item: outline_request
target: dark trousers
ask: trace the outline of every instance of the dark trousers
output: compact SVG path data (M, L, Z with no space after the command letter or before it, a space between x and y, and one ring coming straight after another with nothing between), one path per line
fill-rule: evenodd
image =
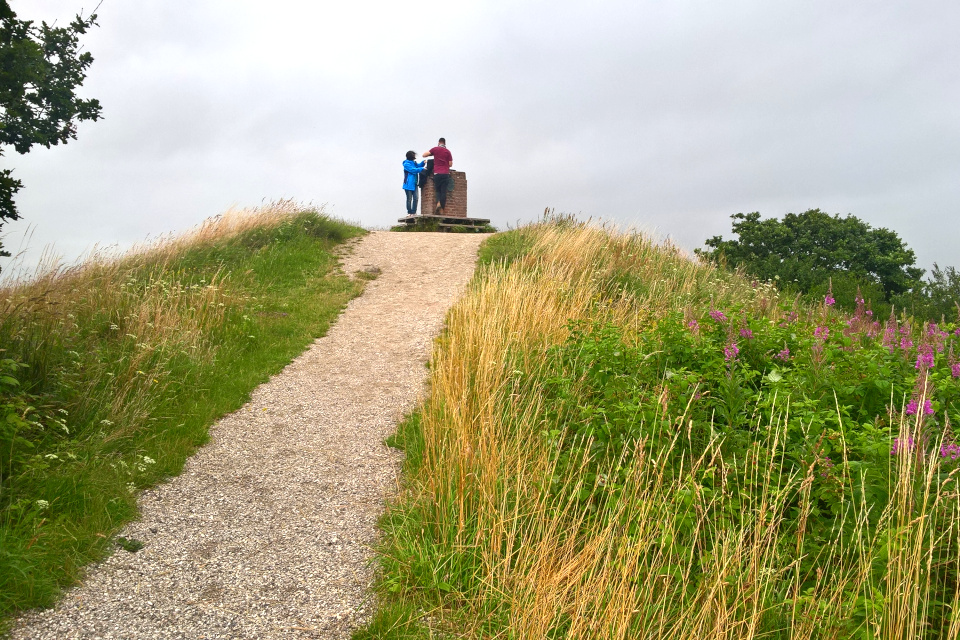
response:
M406 207L408 215L412 215L416 214L417 207L418 203L418 189L414 188L416 189L410 190L405 190L406 198Z
M448 174L433 174L436 197L436 201L440 203L441 208L445 210L447 195L452 177Z

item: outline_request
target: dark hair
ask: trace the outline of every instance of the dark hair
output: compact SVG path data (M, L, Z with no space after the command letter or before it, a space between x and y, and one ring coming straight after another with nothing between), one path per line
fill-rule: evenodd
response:
M409 160L414 160L416 156L416 154L414 151L410 150L411 151L406 152L406 159Z
M441 144L445 144L446 142L445 138L441 137L438 142Z

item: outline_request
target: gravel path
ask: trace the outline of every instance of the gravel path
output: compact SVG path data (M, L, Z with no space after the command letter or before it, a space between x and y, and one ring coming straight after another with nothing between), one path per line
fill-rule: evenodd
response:
M211 442L190 459L181 475L141 495L142 518L120 534L146 543L138 554L120 550L90 570L83 584L67 592L56 608L23 615L12 638L349 638L352 629L368 615L371 547L384 501L395 491L400 454L382 444L404 412L410 410L424 386L432 338L440 331L444 315L473 272L481 235L371 232L342 259L347 273L375 267L383 271L347 309L328 334L252 395L250 403L211 427Z

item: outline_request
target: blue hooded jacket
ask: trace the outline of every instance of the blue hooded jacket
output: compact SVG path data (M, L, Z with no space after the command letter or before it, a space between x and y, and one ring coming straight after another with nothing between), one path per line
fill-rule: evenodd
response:
M414 191L417 187L417 179L416 174L421 173L424 169L425 162L422 161L418 163L413 160L405 160L403 161L404 173L404 178L403 189L407 191Z

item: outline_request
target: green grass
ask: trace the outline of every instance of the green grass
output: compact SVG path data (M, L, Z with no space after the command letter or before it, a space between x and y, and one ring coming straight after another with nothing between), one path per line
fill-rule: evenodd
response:
M416 593L404 590L397 577L410 570L404 563L403 556L397 553L399 540L405 531L416 530L426 522L412 522L415 513L390 510L381 519L379 525L386 535L385 542L379 549L382 568L382 574L376 589L377 595L376 609L373 621L353 634L353 640L412 640L432 638L430 628L424 621L431 616L424 613L433 607L436 598L422 597ZM424 445L420 411L415 411L406 417L398 426L396 433L387 439L386 443L390 446L403 450L405 454L403 473L405 477L414 477L423 463Z
M418 220L417 224L410 225L406 224L397 225L390 227L390 231L397 232L436 232L459 233L481 233L490 234L497 233L497 229L489 224L472 227L464 225L463 227L440 229L438 220Z
M383 518L377 615L358 638L563 638L567 639L720 638L960 638L960 506L955 485L960 474L960 326L924 324L906 316L875 320L861 302L852 315L783 295L774 288L687 258L673 246L656 246L646 239L555 219L488 239L475 280L451 311L431 359L430 389L423 403L388 442L407 451L402 492Z
M242 406L251 392L323 334L349 300L360 293L363 283L335 271L334 247L364 230L281 202L281 206L254 212L247 220L215 220L192 236L113 260L97 260L6 287L0 314L0 350L14 374L0 379L0 410L13 426L0 430L0 614L5 620L19 610L52 605L62 588L77 580L83 566L111 552L115 531L136 516L136 491L180 472L187 457L208 439L208 427L221 416Z
M533 237L527 228L520 228L493 235L482 244L479 251L478 262L481 266L496 262L500 262L507 265L528 253L533 243Z

